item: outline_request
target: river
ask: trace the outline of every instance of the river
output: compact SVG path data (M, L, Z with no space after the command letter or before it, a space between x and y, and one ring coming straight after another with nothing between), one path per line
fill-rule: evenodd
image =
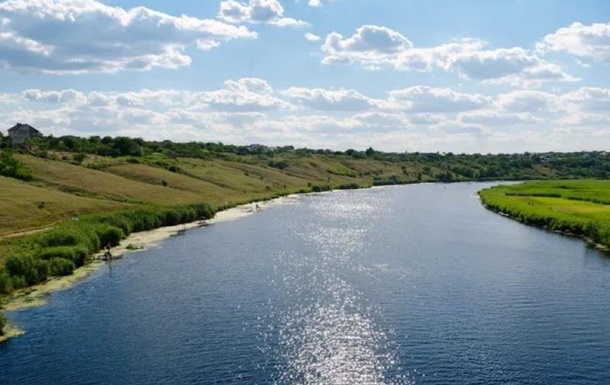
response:
M554 384L601 385L610 383L610 259L579 240L528 227L483 209L475 193L488 184L427 184L302 196L291 204L277 206L239 220L220 223L167 240L158 247L132 255L98 270L77 286L51 295L48 305L15 312L8 316L28 333L0 346L0 384L299 384L389 384Z

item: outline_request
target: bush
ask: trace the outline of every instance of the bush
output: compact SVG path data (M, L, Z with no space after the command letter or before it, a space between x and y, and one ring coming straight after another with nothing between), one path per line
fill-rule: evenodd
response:
M331 190L330 186L326 185L314 185L311 187L311 191L314 192L318 192L329 191Z
M338 189L358 189L362 187L357 183L347 183L349 184L345 184L338 186Z
M54 258L49 261L50 275L55 276L66 276L72 274L75 269L75 265L72 261L62 258Z
M46 278L46 276L43 278L39 277L39 265L33 257L29 256L23 256L21 257L14 256L7 258L5 266L9 274L13 277L21 277L26 285L33 285L40 282ZM21 287L21 285L18 287L15 286L15 282L12 278L14 289Z
M2 313L0 313L0 336L2 336L5 334L5 330L4 330L8 322L8 320L6 316Z
M289 166L289 164L285 161L269 161L268 164L269 167L276 168L282 170L283 170Z
M14 178L22 180L28 180L32 179L31 171L15 158L13 156L11 150L0 150L0 175Z
M2 268L1 270L0 268L0 294L8 294L12 292L13 291L13 287L12 280L9 274L6 270L7 269Z
M116 247L125 236L124 232L120 228L112 226L108 224L99 224L93 228L99 240L100 245L104 246L109 244Z
M89 253L86 247L82 246L61 246L59 247L52 247L44 249L38 256L41 260L45 261L49 261L56 258L64 259L73 262L76 266L80 266L84 265L84 263Z

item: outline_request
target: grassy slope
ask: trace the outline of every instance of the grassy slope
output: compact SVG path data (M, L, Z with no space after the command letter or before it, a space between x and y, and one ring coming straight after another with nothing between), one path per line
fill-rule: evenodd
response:
M31 156L19 155L16 157L33 171L34 181L51 188L55 188L59 190L77 195L81 195L110 200L139 203L178 204L193 203L201 200L199 196L192 192L163 187L160 183L156 184L145 183L115 175L111 173L95 170L80 166L70 164L66 162L36 158Z
M0 176L0 226L0 238L16 232L33 230L77 215L120 210L130 207L128 204L104 200L81 197L59 191L53 188L41 187L12 179Z
M166 165L158 166L143 159L133 163L124 158L95 157L94 162L102 168L96 169L59 160L44 159L26 155L15 156L32 171L34 179L28 183L6 178L0 179L0 264L8 247L14 240L6 236L48 227L78 215L112 212L140 206L159 205L171 206L205 202L217 207L242 203L257 199L264 199L277 195L310 190L312 185L330 185L334 187L348 183L358 183L362 186L372 185L372 175L390 174L401 170L395 166L389 167L370 160L355 161L348 158L339 160L324 156L299 157L287 156L288 167L282 170L268 166L267 161L251 157L241 157L239 162L219 158L208 160L184 158L169 161L178 167L178 172L167 171Z
M485 205L495 211L505 213L518 220L531 224L583 236L610 248L610 181L590 180L567 181L528 182L523 184L504 186L500 186L481 191L480 195Z

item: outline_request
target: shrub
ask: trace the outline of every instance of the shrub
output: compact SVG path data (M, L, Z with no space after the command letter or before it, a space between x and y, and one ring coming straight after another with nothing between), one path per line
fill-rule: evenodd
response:
M330 186L326 185L314 185L311 187L311 191L314 192L320 192L327 191L331 190Z
M282 170L283 170L289 166L289 164L285 161L269 161L268 164L269 167L276 168Z
M120 228L106 224L99 224L94 227L94 230L99 240L100 245L104 246L109 244L116 247L125 236L124 232Z
M0 175L14 178L22 180L28 180L32 179L32 175L30 170L15 158L13 156L11 150L0 150Z
M5 330L4 330L8 322L8 320L6 316L2 313L0 313L0 336L2 336L5 334Z
M12 292L13 290L13 286L11 278L9 274L6 270L7 269L2 268L1 270L0 268L0 294L8 294Z
M82 246L62 246L58 247L52 247L44 249L38 256L41 260L45 261L49 261L53 259L58 258L68 260L75 264L75 266L80 266L84 265L84 263L89 253L86 247Z
M70 260L62 258L54 258L49 261L50 275L55 276L66 276L72 274L75 268L75 264Z
M338 185L338 189L358 189L362 187L357 183L349 183L347 184L343 184L339 186Z
M40 279L37 261L32 256L23 256L21 257L14 256L7 258L5 266L9 274L13 277L21 277L26 285L33 285L40 282L47 277ZM16 289L15 282L12 278L14 288Z

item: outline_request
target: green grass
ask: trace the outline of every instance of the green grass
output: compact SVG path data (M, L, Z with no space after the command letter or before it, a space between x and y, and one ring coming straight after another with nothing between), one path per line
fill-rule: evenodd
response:
M557 231L568 232L586 238L610 248L610 181L600 180L568 180L562 181L529 182L521 184L495 187L483 190L479 194L484 204L494 211L504 213L520 221Z

